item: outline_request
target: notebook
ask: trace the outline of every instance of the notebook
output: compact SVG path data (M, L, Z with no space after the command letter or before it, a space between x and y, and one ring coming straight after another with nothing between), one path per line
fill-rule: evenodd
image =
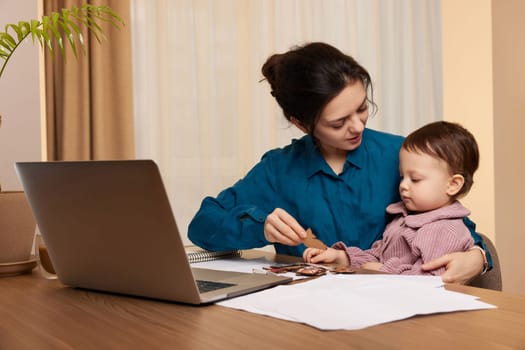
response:
M220 259L225 259L238 258L242 257L242 251L240 250L211 251L192 245L191 245L189 246L185 246L185 250L190 264L194 263L205 262Z
M69 286L136 296L193 304L205 304L248 293L291 281L289 277L191 268L184 247L157 165L152 160L124 160L126 161L16 162L16 168L59 280Z

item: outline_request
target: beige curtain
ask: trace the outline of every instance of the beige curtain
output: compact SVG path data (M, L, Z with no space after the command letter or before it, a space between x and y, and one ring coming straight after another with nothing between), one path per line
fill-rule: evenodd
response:
M128 159L134 157L133 112L131 62L130 5L128 0L92 0L87 2L96 5L108 5L124 20L125 26L119 29L107 24L102 25L108 39L100 43L91 35L85 31L86 53L75 58L71 50L66 49L65 59L58 53L51 55L46 52L45 58L46 90L46 146L48 160ZM44 14L48 15L52 12L58 12L62 9L85 4L86 0L62 0L50 1L44 0Z
M153 158L159 164L182 235L205 195L214 195L240 178L260 159L264 151L290 143L291 138L303 136L299 129L289 126L271 95L266 81L259 83L261 66L270 53L287 51L292 45L318 40L327 42L356 57L370 71L375 87L374 96L380 111L367 123L371 128L404 134L425 123L442 118L441 94L440 0L219 0L173 0L167 1L133 0L132 5L135 136L137 158ZM156 33L153 41L150 32Z

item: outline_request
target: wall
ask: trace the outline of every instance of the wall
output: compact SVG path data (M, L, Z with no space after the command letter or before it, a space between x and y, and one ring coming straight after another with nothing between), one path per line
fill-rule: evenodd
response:
M502 269L504 291L525 294L525 280L521 278L520 270L525 264L525 255L521 252L525 244L525 238L520 229L520 217L525 211L524 201L525 187L521 179L525 168L525 156L520 150L524 147L519 143L523 138L523 116L525 112L525 70L522 65L525 60L525 43L520 38L525 29L522 19L525 8L525 2L518 0L442 0L443 60L444 118L460 122L474 133L480 145L481 163L472 192L463 202L473 211L472 217L478 225L478 230L485 233L495 241Z
M39 69L39 51L38 44L34 45L30 39L23 42L9 62L0 81L0 114L2 118L2 124L0 128L0 184L3 190L20 190L21 186L14 170L15 161L41 160L40 108ZM7 0L0 0L0 30L4 31L5 23L16 23L20 20L29 20L38 17L38 0L13 1Z
M504 269L503 277L505 290L514 292L525 293L525 282L522 270L525 265L525 256L523 252L525 241L521 220L525 212L525 185L524 181L525 165L525 155L523 151L523 145L525 125L525 41L522 36L525 31L525 24L523 18L525 11L525 2L521 0L493 0L492 4L494 100L495 174L495 196L497 244L498 249L501 253L501 263Z
M477 230L495 239L494 162L493 111L492 50L491 33L491 0L442 0L443 100L444 119L459 122L473 133L478 142L480 150L480 166L474 177L475 182L470 193L462 201L472 212L471 218L477 223Z

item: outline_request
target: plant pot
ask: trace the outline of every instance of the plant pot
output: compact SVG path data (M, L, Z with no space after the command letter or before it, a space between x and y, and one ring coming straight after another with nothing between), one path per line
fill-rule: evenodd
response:
M36 224L29 204L23 191L10 191L6 192L0 192L0 276L8 276L28 272L36 265L36 259L31 255L36 229Z

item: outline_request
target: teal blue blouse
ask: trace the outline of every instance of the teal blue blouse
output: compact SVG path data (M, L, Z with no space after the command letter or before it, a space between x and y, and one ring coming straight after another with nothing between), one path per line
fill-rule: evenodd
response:
M377 240L381 238L388 219L385 209L389 204L399 201L398 187L399 183L398 154L403 140L401 136L365 129L360 147L348 154L343 170L340 174L335 174L325 161L311 137L307 135L291 142L288 146L267 152L245 177L219 194L216 198L206 196L188 228L188 237L194 244L210 250L246 249L260 247L270 244L264 237L263 228L266 217L276 208L282 208L294 217L305 229L310 227L318 237L329 246L341 240L347 245L368 249ZM275 243L276 253L301 256L306 246L287 246ZM471 231L476 242L482 241L471 226Z

